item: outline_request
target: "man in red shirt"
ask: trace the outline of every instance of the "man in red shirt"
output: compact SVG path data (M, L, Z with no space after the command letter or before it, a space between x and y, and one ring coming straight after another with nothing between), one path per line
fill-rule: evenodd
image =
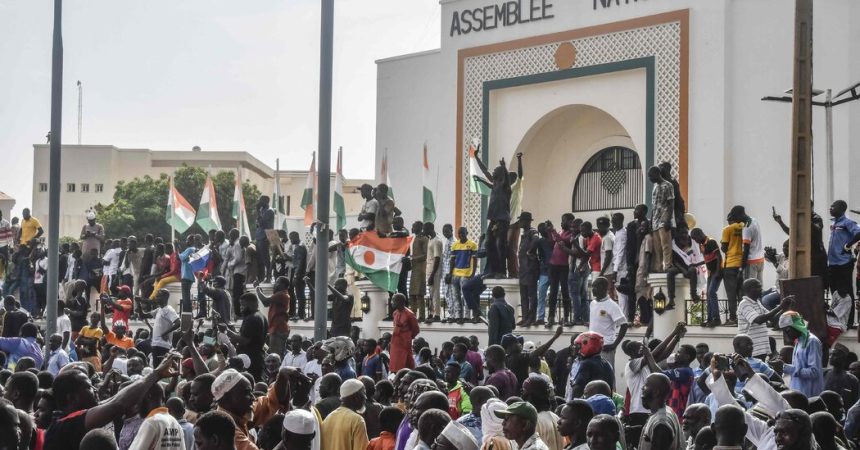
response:
M107 295L103 295L101 299L105 307L112 309L113 313L112 319L113 327L115 328L117 322L129 323L130 316L133 309L133 302L130 298L131 294L131 288L125 285L123 285L117 288L117 296L116 301Z
M283 357L290 331L288 320L290 315L290 301L289 290L290 284L287 277L281 276L276 279L273 288L273 295L269 297L264 296L261 288L258 286L256 290L257 296L265 307L269 307L268 312L269 351Z

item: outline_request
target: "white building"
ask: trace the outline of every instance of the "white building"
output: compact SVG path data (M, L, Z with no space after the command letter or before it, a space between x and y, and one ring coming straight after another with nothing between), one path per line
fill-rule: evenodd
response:
M0 192L0 213L2 213L2 218L6 220L11 221L12 216L11 215L12 208L14 208L16 202L14 198L11 197L7 194Z
M557 223L561 214L570 211L589 220L614 210L628 213L634 204L648 201L651 190L644 177L648 167L663 161L671 161L689 207L707 233L718 236L728 210L735 204L744 204L749 214L760 219L767 244L778 248L786 237L770 219L771 206L788 216L791 105L761 101L762 96L779 95L792 84L794 2L782 0L441 0L441 49L378 60L377 168L387 148L391 181L406 219L421 215L421 186L413 181L420 172L420 150L426 141L436 185L438 221L479 228L482 210L480 196L469 192L467 150L472 139L480 140L491 169L501 157L510 163L517 152L524 152L524 210L531 211L537 220L550 219ZM860 16L860 2L849 0L816 1L814 36L814 87L839 91L860 79L860 26L852 19ZM835 197L856 205L860 200L860 169L860 101L833 109ZM815 193L818 212L827 217L824 108L814 108Z
M61 160L60 236L78 236L85 219L85 213L99 203L106 205L112 203L115 187L119 181L129 181L137 177L151 176L157 178L163 173L170 174L184 165L210 169L214 172L239 170L243 179L255 185L265 195L273 195L276 171L247 152L241 151L201 151L197 148L189 151L156 151L148 149L124 149L109 145L63 145ZM32 213L47 229L50 212L48 208L49 164L49 144L36 144L34 148L33 196ZM286 216L303 216L300 203L308 171L281 170L277 173L285 203ZM366 180L347 180L344 187L345 206L348 214L359 211L363 202L357 188ZM199 199L187 199L196 207ZM231 199L217 199L221 202L231 202Z

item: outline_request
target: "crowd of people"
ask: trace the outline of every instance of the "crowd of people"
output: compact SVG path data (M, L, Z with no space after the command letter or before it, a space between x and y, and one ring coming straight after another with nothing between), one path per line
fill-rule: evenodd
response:
M517 155L520 171L508 173L504 161L484 180L490 189L487 232L475 243L466 228L445 224L439 237L432 222L414 222L408 230L385 185L361 187L364 200L357 228L329 233L328 243L318 243L293 231L272 242L273 215L267 197L260 198L255 236L217 230L171 242L153 235L113 239L89 212L78 241L61 247L56 334L44 336L47 261L40 223L25 210L23 222L12 224L0 218L0 260L4 265L0 353L0 449L39 450L88 449L241 450L504 450L725 449L836 450L860 446L860 360L839 338L854 318L854 246L860 239L860 225L845 216L845 202L833 202L829 248L824 248L822 218L813 216L813 269L829 292L826 334L815 335L800 310L805 300L762 285L765 262L773 264L780 280L788 277L787 252L765 247L758 224L741 205L731 208L718 242L694 223L666 164L649 169L653 206L638 205L629 224L620 212L591 223L566 212L557 230L550 220L533 227L533 215L521 208L522 155ZM412 239L387 309L392 331L367 337L353 324L363 313L356 281L363 275L346 261L350 241L369 231L382 237ZM662 337L647 329L644 340L628 338L629 327L650 324L655 295L648 282L656 273L667 278L668 309L676 307L675 279L689 279L689 300L706 304L705 326L737 326L731 352L712 352L708 342L684 343L688 325L682 321ZM436 322L462 323L486 321L487 337L459 336L431 346L420 327ZM292 332L295 321L313 319L315 297L329 304L329 338L316 341ZM328 291L321 297L313 291L315 245L328 245ZM485 306L480 298L496 278L519 279L520 321L500 285L489 288L490 302ZM519 333L542 325L555 331L545 343L529 342ZM725 318L721 316L716 296L721 283L729 299ZM552 348L563 335L570 345L556 351ZM778 345L769 331L780 331L784 345ZM774 210L773 219L788 230Z

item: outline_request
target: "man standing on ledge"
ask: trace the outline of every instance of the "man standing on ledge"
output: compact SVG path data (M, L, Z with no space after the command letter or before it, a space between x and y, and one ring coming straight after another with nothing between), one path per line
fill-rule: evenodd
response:
M258 212L256 223L255 236L259 271L258 278L266 282L270 281L271 275L271 260L269 250L269 242L265 231L274 229L274 220L275 214L273 209L269 207L270 198L264 195L259 198L257 206Z
M475 159L486 177L492 183L487 210L487 218L489 222L487 229L486 243L487 253L487 278L503 278L507 276L506 262L507 258L507 236L511 218L510 204L511 200L511 181L503 157L491 175L479 157Z
M415 362L412 353L412 340L418 335L420 331L417 320L414 313L410 309L405 306L406 302L406 298L403 294L397 293L392 298L392 302L395 309L393 313L393 330L390 345L390 372L394 373L403 368L415 368Z
M18 245L33 248L33 241L42 236L44 232L40 222L35 218L31 216L29 207L22 210L23 221L22 219L18 233Z
M87 223L82 228L80 239L82 240L82 254L88 254L91 248L96 248L100 254L101 246L105 239L105 234L103 225L96 222L96 215L94 211L88 211L86 215Z
M651 234L654 244L657 266L661 267L661 272L666 272L672 264L672 229L674 225L674 193L672 184L662 178L660 168L653 166L648 171L649 180L653 183L652 194L653 211L651 220L652 230Z

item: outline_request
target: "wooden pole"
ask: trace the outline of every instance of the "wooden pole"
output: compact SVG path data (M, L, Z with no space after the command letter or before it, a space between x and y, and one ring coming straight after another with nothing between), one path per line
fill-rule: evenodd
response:
M789 264L790 278L805 278L811 275L812 180L813 175L812 146L812 85L813 55L813 0L795 0L795 33L793 87L792 141L791 158L790 231Z

